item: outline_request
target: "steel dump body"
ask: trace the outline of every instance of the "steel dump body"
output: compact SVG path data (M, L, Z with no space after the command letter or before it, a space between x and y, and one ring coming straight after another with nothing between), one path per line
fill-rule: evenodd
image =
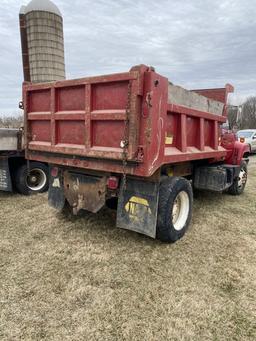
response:
M25 115L26 156L28 159L68 166L111 173L123 173L124 161L126 174L147 177L151 176L163 165L167 164L201 159L224 160L227 152L220 144L220 124L226 121L226 104L228 92L232 92L232 86L227 86L222 89L187 91L171 85L166 78L158 74L151 68L142 65L132 68L130 72L75 80L70 80L44 84L23 83L23 99ZM124 146L128 142L125 151L121 148L122 142Z

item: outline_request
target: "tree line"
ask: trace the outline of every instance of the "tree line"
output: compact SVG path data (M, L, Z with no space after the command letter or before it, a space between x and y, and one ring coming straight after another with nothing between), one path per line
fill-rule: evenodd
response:
M232 129L236 128L240 130L243 129L256 129L256 96L252 96L247 98L245 102L242 105L238 106L229 106L228 109L228 116L229 128Z
M24 122L23 115L11 115L9 116L0 116L0 128L19 128L23 126Z

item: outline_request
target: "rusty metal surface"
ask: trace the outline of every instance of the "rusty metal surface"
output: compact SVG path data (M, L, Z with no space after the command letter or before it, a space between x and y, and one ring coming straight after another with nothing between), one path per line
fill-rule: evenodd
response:
M21 13L19 14L20 30L21 43L22 53L23 69L24 81L30 82L31 80L30 72L29 57L28 47L27 32L26 18L24 14Z
M17 144L17 150L19 151L23 151L24 149L24 132L23 128L20 128L18 131L17 135L18 139Z
M127 90L129 85L132 90L131 100L128 104L129 116L129 127L128 132L129 136L128 159L134 159L137 150L136 141L138 138L134 129L134 122L138 119L139 115L137 103L137 99L140 89L137 83L141 82L138 72L132 70L131 72L122 74L87 78L73 81L51 83L38 85L24 84L24 104L27 121L27 126L28 146L30 150L39 150L48 151L53 153L60 152L67 154L73 154L93 157L115 159L122 159L122 149L120 145L124 123L126 117L125 112L127 105Z
M127 135L127 141L125 153L125 174L138 176L149 177L164 165L201 159L222 160L226 157L228 151L220 145L220 125L226 120L224 108L222 116L198 110L194 108L168 102L168 79L158 74L151 68L144 65L140 65L125 73L86 78L81 79L34 85L24 82L23 91L23 99L25 110L26 157L32 159L86 169L93 169L124 174L124 159L123 140ZM231 87L209 90L205 93L207 100L219 98L224 105ZM126 121L128 129L126 133Z
M65 197L73 209L73 213L76 214L83 209L95 213L99 211L105 204L106 192L106 177L100 177L67 171L64 171L64 176L63 180L64 190Z
M164 168L164 173L169 176L187 176L192 174L193 172L193 164L190 162L182 162L184 163L179 163L171 165L166 166L165 170Z

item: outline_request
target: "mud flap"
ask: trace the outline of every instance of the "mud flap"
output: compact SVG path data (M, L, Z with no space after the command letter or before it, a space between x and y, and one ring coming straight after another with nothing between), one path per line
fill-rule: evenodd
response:
M53 176L51 171L53 167L50 167L49 171L50 177L49 181L48 200L49 205L59 211L61 211L64 207L65 203L65 199L63 183L63 178L62 171L58 169L57 175Z
M10 174L8 158L6 157L1 157L0 160L0 190L3 191L12 192L12 182Z
M125 189L122 181L119 197L118 203L117 218L117 227L134 231L155 238L156 234L157 212L158 208L159 186L159 182L151 182L129 178L127 178L126 187Z

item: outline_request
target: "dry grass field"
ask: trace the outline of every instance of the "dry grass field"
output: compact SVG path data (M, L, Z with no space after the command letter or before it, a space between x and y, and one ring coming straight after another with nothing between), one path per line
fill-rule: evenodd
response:
M172 245L163 244L132 232L116 229L114 213L106 209L98 215L90 214L84 217L64 217L48 207L46 195L26 197L2 193L0 197L0 340L140 340L256 340L256 156L251 158L249 171L250 175L246 191L241 197L204 193L195 199L192 225L183 239Z

